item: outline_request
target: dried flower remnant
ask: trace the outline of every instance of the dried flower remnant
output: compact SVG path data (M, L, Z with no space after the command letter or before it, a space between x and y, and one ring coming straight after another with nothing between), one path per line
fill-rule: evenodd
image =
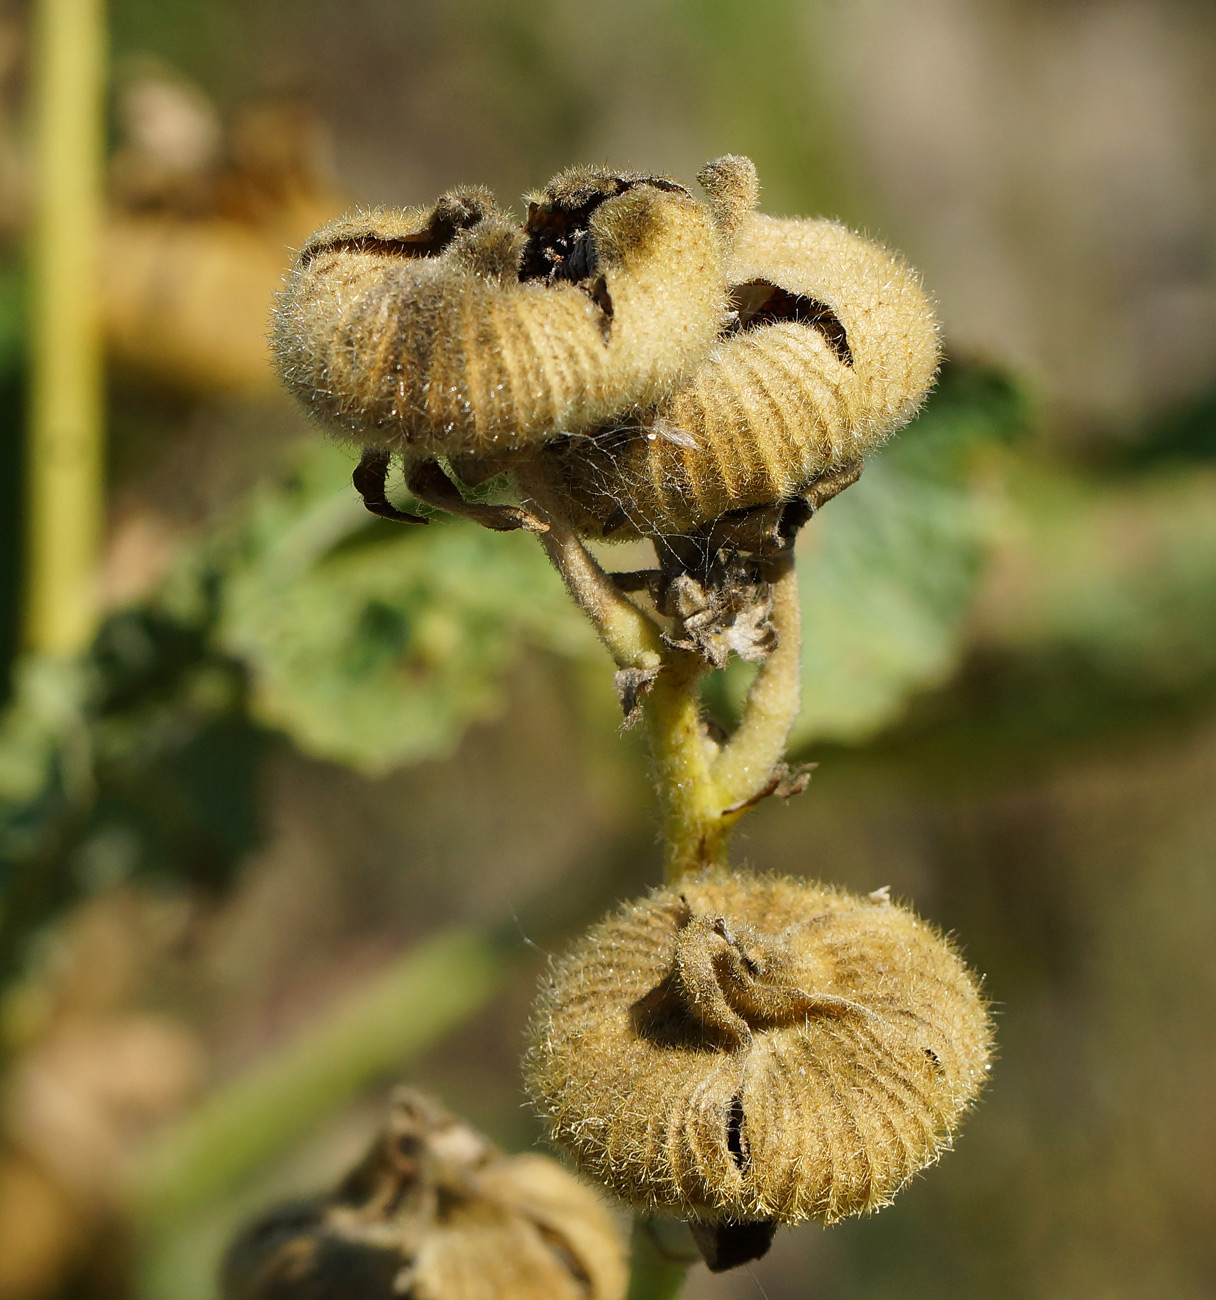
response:
M555 1140L570 1151L578 1167L630 1203L690 1217L710 1264L725 1268L764 1251L773 1222L829 1221L883 1207L914 1173L937 1158L984 1081L991 1044L990 1021L976 981L941 934L880 894L864 900L830 887L788 878L712 873L661 889L607 917L554 966L533 1016L526 1070L530 1091Z
M360 443L401 451L410 459L439 455L501 453L557 434L579 432L666 396L713 344L727 310L721 246L709 207L666 178L577 167L562 173L529 201L527 221L521 225L501 214L487 189L464 186L445 194L432 207L351 213L316 232L303 247L276 310L272 334L283 381L323 425Z
M752 213L738 225L728 263L733 316L718 346L682 389L641 419L617 422L589 439L555 441L545 454L540 500L587 535L621 538L689 533L728 513L814 495L816 506L856 479L865 457L914 415L931 386L940 357L936 317L916 275L896 255L832 221L779 219Z
M422 1095L403 1089L396 1095L387 1127L364 1158L327 1199L283 1205L251 1224L231 1246L223 1267L223 1300L384 1300L405 1296L430 1300L621 1300L626 1284L623 1245L611 1216L594 1194L549 1158L537 1155L506 1156L479 1133Z

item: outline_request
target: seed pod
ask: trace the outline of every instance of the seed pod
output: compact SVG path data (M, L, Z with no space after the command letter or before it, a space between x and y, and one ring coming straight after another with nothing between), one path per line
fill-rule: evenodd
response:
M715 873L663 888L605 918L552 968L534 1013L525 1067L530 1093L557 1141L571 1152L577 1166L630 1203L668 1210L708 1225L759 1233L766 1221L835 1220L885 1205L914 1173L937 1158L984 1080L990 1049L990 1024L978 987L947 939L880 893L864 900L827 886L787 878Z
M319 231L304 246L275 312L272 332L279 370L286 385L324 425L361 443L404 449L410 457L503 451L602 424L634 406L658 402L689 374L717 336L726 310L721 245L709 209L680 186L663 178L577 167L561 174L531 200L523 227L499 215L488 190L454 189L431 207L349 214Z
M586 534L622 537L687 534L729 512L793 499L835 477L837 490L853 480L844 474L913 416L932 384L939 358L938 323L917 277L899 257L832 221L780 219L754 214L741 224L728 265L734 318L715 349L683 388L640 420L615 422L592 438L554 442L541 459L541 486L535 489L545 507Z
M228 1252L223 1269L223 1300L394 1300L405 1295L425 1300L622 1300L626 1285L623 1244L612 1218L593 1193L552 1160L535 1154L506 1157L480 1134L418 1093L399 1091L387 1128L364 1158L327 1199L283 1205L247 1227Z

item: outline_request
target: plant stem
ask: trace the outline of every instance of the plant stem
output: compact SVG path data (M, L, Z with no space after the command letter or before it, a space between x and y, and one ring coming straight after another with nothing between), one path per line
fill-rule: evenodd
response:
M665 880L669 883L709 866L724 864L727 844L720 814L721 802L711 769L718 747L707 735L700 715L698 686L704 671L704 663L693 653L666 648L662 669L643 702L662 810L665 848Z
M647 1216L637 1215L634 1220L631 1238L631 1274L627 1300L675 1300L681 1289L691 1260L674 1256L663 1250L654 1234L652 1221Z
M722 750L707 734L700 715L699 688L706 665L696 654L666 645L654 620L622 594L572 530L549 519L550 529L538 537L577 603L593 622L619 668L658 669L642 700L662 810L665 847L665 880L670 883L707 868L726 864L731 830L745 811L763 795L780 761L800 704L800 625L797 576L791 559L774 582L772 619L779 643L759 669L734 736Z
M293 1143L336 1106L379 1077L389 1075L488 1003L500 988L509 959L500 941L488 933L455 927L438 934L404 954L246 1074L219 1088L182 1122L156 1140L134 1170L129 1195L137 1223L145 1232L179 1220L202 1204L215 1203L258 1166Z
M749 692L739 724L713 765L712 775L725 807L740 806L736 819L751 800L757 796L783 758L788 737L801 706L801 625L797 574L791 557L786 567L773 583L773 606L770 620L779 639L776 647L761 666Z
M537 535L549 558L558 571L575 601L589 618L620 668L657 668L665 650L657 625L619 590L574 532L564 525L549 519L549 531Z
M98 265L102 204L103 110L106 37L103 0L38 0L35 16L36 144L38 171L32 245L31 387L27 478L27 569L23 638L29 651L69 655L81 650L92 637L97 614L96 571L103 508L102 391L98 288Z

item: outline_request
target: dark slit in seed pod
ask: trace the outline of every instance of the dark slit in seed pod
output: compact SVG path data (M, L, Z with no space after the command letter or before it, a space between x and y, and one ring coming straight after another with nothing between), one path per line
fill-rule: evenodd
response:
M716 1258L726 1259L759 1241L760 1225L814 1218L827 1222L883 1207L918 1170L938 1159L986 1077L992 1031L978 985L949 942L928 924L882 897L858 898L831 887L791 878L713 873L662 888L606 917L550 969L532 1016L525 1068L529 1091L554 1140L569 1151L578 1167L632 1204L697 1220Z
M448 455L496 456L562 433L578 433L668 396L712 346L727 313L722 241L710 208L667 178L580 167L562 173L531 198L523 225L500 215L489 192L476 188L455 189L430 207L349 213L312 236L299 255L273 315L274 351L282 380L319 422L340 435L412 458Z
M822 501L845 484L841 471L856 465L914 415L932 385L939 358L939 326L918 278L899 257L834 222L777 219L753 213L739 224L727 265L733 314L717 346L682 388L651 410L604 427L590 436L546 447L530 482L545 508L587 535L621 539L691 533L729 512L792 501L812 492Z

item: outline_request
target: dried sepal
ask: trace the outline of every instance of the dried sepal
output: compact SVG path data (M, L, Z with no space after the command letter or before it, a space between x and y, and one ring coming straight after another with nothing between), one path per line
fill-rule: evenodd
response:
M759 196L759 184L755 166L751 159L741 155L724 155L707 163L696 176L705 194L727 253L733 248L738 231L757 204Z
M721 244L708 207L665 178L580 167L563 173L532 199L523 226L501 215L484 188L454 189L431 207L351 213L317 232L303 247L274 313L273 340L279 371L286 385L323 425L354 440L419 456L500 454L560 433L579 432L666 397L711 346L727 310Z
M548 1157L532 1154L507 1157L482 1135L419 1093L399 1090L386 1127L364 1158L327 1198L280 1206L249 1226L234 1243L224 1262L222 1287L224 1300L387 1300L403 1296L431 1300L621 1300L626 1286L623 1243L612 1218L594 1194Z
M812 496L820 503L857 477L861 460L914 415L931 386L940 357L936 317L916 274L896 255L832 221L779 219L752 213L737 227L728 266L734 315L719 344L682 389L642 417L616 422L588 438L553 442L541 459L539 494L548 510L568 520L584 534L620 538L682 534L698 529L726 513Z
M978 986L952 947L934 928L879 894L865 900L830 887L789 878L713 873L655 891L603 919L550 969L533 1016L525 1068L530 1093L556 1141L571 1153L578 1168L631 1203L722 1226L837 1219L883 1206L914 1173L937 1158L984 1081L991 1045L990 1023Z

